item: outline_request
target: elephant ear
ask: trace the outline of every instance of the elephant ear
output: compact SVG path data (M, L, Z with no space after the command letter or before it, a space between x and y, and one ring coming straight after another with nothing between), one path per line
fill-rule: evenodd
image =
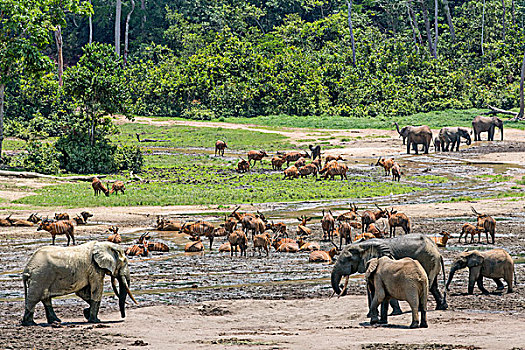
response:
M478 251L470 253L467 260L467 266L470 268L478 266L482 264L484 260L484 258Z
M119 260L122 260L122 255L117 246L113 247L114 244L105 242L99 242L94 245L93 252L93 258L95 262L100 268L108 271L111 275L115 275L119 264Z
M374 258L370 260L369 261L367 265L367 269L365 273L365 278L368 279L370 278L373 273L374 273L378 266L378 258Z

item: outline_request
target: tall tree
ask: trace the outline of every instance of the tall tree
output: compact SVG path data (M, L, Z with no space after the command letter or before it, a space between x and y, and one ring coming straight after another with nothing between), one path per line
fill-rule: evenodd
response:
M356 66L356 60L355 43L351 14L352 4L352 0L346 0L348 12L348 21L350 33L351 42L352 50L352 62L353 66Z
M130 0L131 4L131 9L128 13L126 18L125 29L125 34L124 53L124 64L127 64L128 50L129 27L129 24L131 16L134 11L135 7L135 3L134 0Z
M58 25L56 30L55 31L55 40L57 48L57 54L58 74L59 86L63 86L63 78L62 80L64 68L63 55L63 42L61 26L59 25Z
M524 90L525 70L525 53L524 55L521 67L520 88L520 109L518 115L514 119L519 120L524 119L525 104L524 99Z
M438 37L439 36L438 29L438 0L434 0L435 9L434 18L434 26L435 34L434 53L434 58L437 58Z
M437 58L437 55L435 50L434 47L432 39L431 32L429 17L428 9L427 7L426 0L420 0L420 1L422 8L422 12L425 24L425 27L427 35L427 40L430 54L435 58Z
M120 0L116 0L115 24L115 53L120 56L120 48L121 28L121 19L122 5L122 1Z
M449 28L452 41L455 42L455 31L453 23L450 9L448 0L443 0L443 4L446 17Z
M512 21L512 25L514 26L516 25L515 14L515 0L512 0L511 5L511 11Z
M505 18L506 14L506 9L505 0L501 0L502 4L502 11L503 9L502 18L502 40L505 41L506 31L506 22Z
M92 15L90 12L88 20L89 26L89 35L88 44L91 44L93 40L93 26ZM89 0L89 4L92 5L92 4L91 0Z
M408 2L407 5L407 13L412 30L414 44L415 46L416 52L419 53L419 47L417 39L417 35L416 30L413 19L412 18L412 13L410 6L410 2Z
M484 55L484 33L485 15L485 5L486 1L484 0L483 0L482 17L481 37L481 52L482 58Z

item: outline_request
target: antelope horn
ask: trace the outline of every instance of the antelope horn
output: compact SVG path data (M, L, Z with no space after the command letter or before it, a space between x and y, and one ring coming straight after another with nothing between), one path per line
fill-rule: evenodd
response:
M473 206L471 206L471 209L474 214L480 216L478 215L482 215L480 214L475 210Z
M374 204L379 210L383 210L375 203Z

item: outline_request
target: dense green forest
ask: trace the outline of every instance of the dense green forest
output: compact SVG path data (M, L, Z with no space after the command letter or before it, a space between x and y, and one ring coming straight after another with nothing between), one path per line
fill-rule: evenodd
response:
M198 119L279 115L385 118L446 109L484 108L488 104L507 109L519 107L520 73L525 41L524 29L525 7L515 0L417 1L367 0L363 1L231 0L89 0L23 0L0 0L0 98L6 102L0 107L0 114L5 113L5 135L27 139L51 136L60 137L57 147L74 147L79 156L96 146L106 155L120 152L105 139L115 131L108 114L171 116ZM78 171L78 159L61 160L61 168ZM137 157L136 150L119 151L129 159ZM88 168L92 171L120 169L120 164L111 164L108 169Z

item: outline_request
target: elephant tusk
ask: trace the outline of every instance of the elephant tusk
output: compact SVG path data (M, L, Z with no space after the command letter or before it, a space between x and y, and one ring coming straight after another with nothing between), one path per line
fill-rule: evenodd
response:
M127 284L126 282L125 286L127 293L131 299L132 299L135 304L139 304L138 303L133 296L127 285Z
M335 291L333 291L329 298L329 300L335 295Z
M118 299L119 295L117 289L117 287L115 281L115 277L111 276L111 282L112 288L114 292Z
M338 297L338 298L345 293L348 285L349 279L349 275L347 275L345 279L345 282L342 290Z

